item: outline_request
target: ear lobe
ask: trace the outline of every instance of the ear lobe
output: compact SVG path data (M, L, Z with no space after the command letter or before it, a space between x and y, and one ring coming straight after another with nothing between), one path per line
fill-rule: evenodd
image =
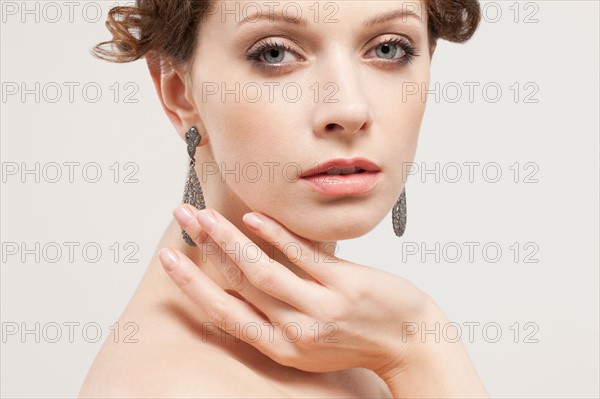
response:
M147 58L147 64L157 93L163 109L174 126L181 136L193 123L199 119L194 104L190 103L186 96L186 81L174 67L168 61L161 57L151 56Z

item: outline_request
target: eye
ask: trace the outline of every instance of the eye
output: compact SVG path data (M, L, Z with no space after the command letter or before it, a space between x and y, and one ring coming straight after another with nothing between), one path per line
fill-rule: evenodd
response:
M378 44L374 49L378 57L400 65L404 65L414 60L414 58L418 56L418 51L408 40L398 37L388 39Z
M288 64L292 62L284 62L286 53L298 54L288 45L271 40L260 43L247 53L246 58L260 68L267 70L275 70L283 68L280 64ZM418 55L418 50L407 40L399 37L395 37L381 42L375 47L377 56L389 61L386 62L399 65L405 65L412 61Z
M247 59L253 62L258 66L265 69L282 68L276 64L284 63L284 64L289 62L283 62L286 58L285 56L286 52L296 54L292 49L292 48L284 43L280 43L270 40L271 41L261 43L251 50L247 55Z

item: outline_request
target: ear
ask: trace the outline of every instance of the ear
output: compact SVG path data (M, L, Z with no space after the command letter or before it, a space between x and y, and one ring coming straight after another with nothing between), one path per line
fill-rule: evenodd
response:
M156 90L163 109L177 131L181 138L185 140L185 133L191 126L200 124L200 118L191 95L191 84L181 72L172 66L170 62L164 58L150 53L146 58L147 64ZM198 130L203 131L199 125Z

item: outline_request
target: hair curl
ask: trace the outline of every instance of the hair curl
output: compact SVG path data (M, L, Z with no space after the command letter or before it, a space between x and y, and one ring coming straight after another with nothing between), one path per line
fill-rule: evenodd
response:
M134 61L145 56L154 67L160 55L166 57L173 66L189 71L197 43L197 31L199 22L203 19L213 0L136 0L136 6L117 6L110 9L105 25L113 36L112 40L101 42L90 51L94 56L111 62L122 63ZM460 43L470 39L479 25L481 14L478 0L425 0L427 7L429 47L431 52L439 39Z

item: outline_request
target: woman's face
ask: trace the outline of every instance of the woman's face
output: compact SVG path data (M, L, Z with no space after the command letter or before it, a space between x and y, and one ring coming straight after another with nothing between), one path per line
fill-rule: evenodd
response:
M199 40L190 77L193 87L191 92L201 125L208 136L210 145L199 148L196 158L200 165L206 162L218 167L216 174L206 174L208 169L200 170L204 191L214 202L207 200L207 206L220 209L223 201L237 202L240 206L269 215L297 234L315 241L328 241L358 237L370 231L387 215L398 198L404 185L407 163L413 161L425 104L422 94L428 88L430 67L425 3L418 1L296 1L260 2L240 1L216 1L209 15L200 23ZM331 196L314 190L311 184L297 177L306 170L332 159L360 157L373 161L380 169L374 187L361 194ZM380 16L391 11L404 12L388 19ZM255 16L258 12L265 14L261 20ZM379 16L373 24L363 24ZM288 22L276 17L288 17ZM301 18L306 24L296 23Z

